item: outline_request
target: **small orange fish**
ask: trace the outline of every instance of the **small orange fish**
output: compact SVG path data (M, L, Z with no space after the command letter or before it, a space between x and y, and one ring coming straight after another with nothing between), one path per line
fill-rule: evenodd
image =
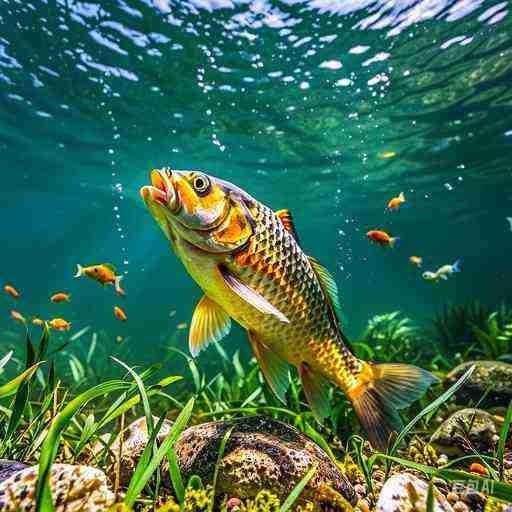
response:
M469 470L471 473L475 473L483 476L487 476L490 474L489 473L486 467L479 463L474 462L470 465Z
M104 286L108 284L114 285L116 292L121 294L125 292L120 287L120 282L123 276L116 275L117 273L116 268L112 265L108 263L83 267L77 263L77 271L74 277L78 278L84 275L97 281Z
M32 323L33 325L42 326L44 325L44 320L41 319L37 317L35 317L32 319Z
M125 321L127 320L127 317L123 309L118 306L115 306L114 309L114 313L116 317L120 320Z
M412 265L417 267L421 267L422 265L422 257L416 256L410 256L409 260Z
M397 155L397 153L393 151L386 151L378 153L378 158L381 159L387 159L392 158Z
M388 210L397 210L402 204L406 202L405 194L402 191L398 196L393 198L388 202L387 206Z
M9 285L5 285L4 287L4 291L12 297L16 299L20 298L20 294L13 286Z
M182 322L177 325L177 329L182 330L187 328L187 323Z
M11 313L11 318L19 322L26 324L26 320L24 316L22 314L15 310L12 310Z
M391 237L387 232L380 230L369 230L366 235L370 241L374 242L382 246L388 246L393 248L399 245L399 237Z
M50 300L54 303L65 302L69 302L70 300L71 295L66 293L60 292L51 296Z
M122 296L124 297L126 294L125 290L121 287L119 285L116 289L116 291L117 295Z
M71 327L71 323L62 318L55 318L48 322L51 328L61 331L66 331L70 329Z

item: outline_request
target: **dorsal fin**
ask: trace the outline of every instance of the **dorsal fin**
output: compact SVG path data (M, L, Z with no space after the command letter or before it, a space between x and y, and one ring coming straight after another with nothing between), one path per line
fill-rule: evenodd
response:
M298 235L295 228L293 218L291 212L287 209L282 209L275 212L278 217L281 221L286 230L290 232L293 236L298 243L299 241Z
M322 289L330 302L338 319L341 317L341 309L339 301L337 284L332 276L326 268L321 264L314 257L308 256L310 262L314 271L318 278Z

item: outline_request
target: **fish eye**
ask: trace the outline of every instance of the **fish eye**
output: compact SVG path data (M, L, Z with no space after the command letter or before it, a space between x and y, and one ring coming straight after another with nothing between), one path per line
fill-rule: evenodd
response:
M210 181L205 175L199 174L195 176L194 176L192 184L194 189L199 195L203 195L207 193L209 191L210 185Z

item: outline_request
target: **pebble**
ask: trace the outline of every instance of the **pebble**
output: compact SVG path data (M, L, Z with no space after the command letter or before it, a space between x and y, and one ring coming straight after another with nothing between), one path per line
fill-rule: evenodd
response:
M457 501L453 506L453 512L470 512L470 510L468 506L463 502L461 501Z

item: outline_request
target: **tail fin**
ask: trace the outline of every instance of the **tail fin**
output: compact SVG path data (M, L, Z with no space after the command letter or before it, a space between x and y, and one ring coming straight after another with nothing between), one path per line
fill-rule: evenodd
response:
M399 246L400 244L400 238L398 237L393 237L392 239L391 237L389 244L391 248L394 248Z
M77 278L83 275L83 267L79 264L77 264L77 271L74 277Z
M349 391L349 395L361 424L367 432L372 445L383 452L387 447L389 436L393 431L400 432L403 426L398 410L406 407L422 396L430 385L439 380L427 371L415 366L396 363L366 363L364 368L358 377L358 384Z
M400 192L400 193L398 197L400 201L405 202L406 200L405 196L403 192Z
M462 270L462 261L463 260L459 259L452 265L452 270L454 273L457 272L461 272Z
M120 283L123 276L115 276L115 280L114 284L115 288L115 291L120 295L124 294L124 290L120 287Z

